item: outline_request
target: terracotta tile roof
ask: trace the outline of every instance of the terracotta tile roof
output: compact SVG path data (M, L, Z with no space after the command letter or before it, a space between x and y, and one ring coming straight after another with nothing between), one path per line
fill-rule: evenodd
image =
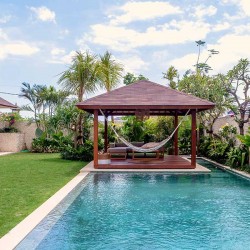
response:
M10 109L14 108L12 109L19 108L17 106L11 103L0 97L0 108L12 108Z
M77 107L92 113L94 109L100 109L114 111L112 112L117 114L121 113L125 113L120 111L128 111L130 110L133 114L132 110L146 109L153 110L180 110L197 109L197 111L200 111L213 108L215 104L206 100L181 92L150 81L143 80L134 83L111 91L94 97L82 102L77 104Z

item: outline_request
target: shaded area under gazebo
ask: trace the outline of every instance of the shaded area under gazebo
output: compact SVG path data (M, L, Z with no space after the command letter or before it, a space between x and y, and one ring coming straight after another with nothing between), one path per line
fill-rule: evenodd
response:
M94 168L113 169L134 169L146 169L179 168L183 169L196 167L196 113L202 111L215 107L214 103L164 86L150 81L142 80L129 85L122 87L101 95L91 98L83 102L77 104L77 107L94 115ZM174 155L166 156L161 159L141 159L133 160L129 159L119 160L112 160L110 164L98 164L98 117L101 113L100 110L102 110L106 117L120 115L118 116L136 115L141 113L145 113L150 116L173 116L175 127L178 127L178 116L184 116L190 109L189 113L192 117L191 134L191 160L190 162L178 155L178 129L174 135ZM108 144L107 133L108 125L105 119L105 130L104 134L105 148L105 152L107 152Z

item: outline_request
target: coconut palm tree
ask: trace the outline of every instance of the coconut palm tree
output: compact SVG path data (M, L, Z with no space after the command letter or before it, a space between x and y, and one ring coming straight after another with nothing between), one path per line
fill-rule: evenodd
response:
M101 86L105 88L107 92L111 91L113 89L118 85L119 81L122 77L123 67L123 65L117 62L113 59L112 58L112 54L109 52L107 50L103 56L100 55L99 70L99 75L101 82Z
M101 87L105 88L106 91L109 92L113 89L118 85L119 81L122 77L123 69L123 65L117 62L113 59L112 58L112 54L109 52L107 50L103 56L100 55L99 68L99 76L101 84ZM112 121L113 123L113 117L111 117Z
M99 82L97 57L91 54L87 50L85 53L77 51L75 56L73 57L72 64L66 71L62 72L60 77L58 83L62 85L64 90L69 92L72 94L77 95L79 102L83 101L83 97L85 93L92 93L96 91ZM83 133L82 128L83 118L83 114L84 113L80 112L77 127L77 133L75 137L75 146L83 144Z

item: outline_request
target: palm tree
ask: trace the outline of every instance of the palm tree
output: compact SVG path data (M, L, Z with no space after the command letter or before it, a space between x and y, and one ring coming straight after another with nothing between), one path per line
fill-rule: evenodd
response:
M97 88L97 84L99 83L98 72L98 67L97 58L95 55L91 55L88 51L84 52L84 53L77 51L75 56L73 57L72 64L69 69L63 72L62 73L58 81L59 84L62 84L64 90L72 94L77 95L79 102L83 101L83 97L85 93L91 93L95 92ZM80 112L78 120L77 129L77 133L75 137L75 146L83 144L83 133L82 128L83 118L83 114L84 113Z
M68 91L65 91L61 90L57 91L54 86L45 86L42 90L40 94L41 98L43 102L43 114L45 114L45 110L48 109L48 113L49 117L53 117L52 116L56 107L62 104L70 94Z
M99 75L101 82L102 88L103 86L106 90L108 92L115 88L118 84L119 81L122 76L123 69L123 65L117 62L116 63L114 59L112 59L112 54L109 52L107 50L103 56L100 55L99 70Z
M174 78L177 78L177 82L178 80L178 75L179 77L177 69L176 70L174 66L170 66L165 74L164 72L163 74L163 78L167 79L168 81L169 79L169 87L173 89L177 89L178 85L174 80Z
M39 85L35 85L31 86L29 83L23 82L22 85L23 85L21 88L21 94L19 94L19 97L22 97L30 101L30 104L29 104L22 106L22 110L30 111L34 113L34 119L36 123L37 127L40 127L39 117L40 115L40 111L42 107L43 103L41 96L41 92L43 91L44 87L45 86Z
M109 52L107 50L103 56L100 55L99 68L99 77L101 82L101 86L104 87L107 92L109 92L113 89L118 85L119 81L122 77L123 67L123 65L117 62L113 59L112 58L112 54ZM111 117L112 121L113 123L113 117Z

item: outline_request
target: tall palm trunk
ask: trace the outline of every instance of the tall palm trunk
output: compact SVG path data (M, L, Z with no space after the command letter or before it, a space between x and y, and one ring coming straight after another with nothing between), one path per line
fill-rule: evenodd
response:
M82 126L83 122L83 115L80 111L77 123L77 125L75 137L76 137L75 139L76 143L75 147L77 147L79 145L83 145L83 130ZM78 97L79 102L82 102L83 100L84 88L80 88L79 92Z

